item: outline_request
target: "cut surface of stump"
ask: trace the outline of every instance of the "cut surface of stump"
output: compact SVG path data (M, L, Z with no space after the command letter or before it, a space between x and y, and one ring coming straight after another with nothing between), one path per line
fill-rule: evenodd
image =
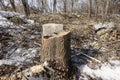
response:
M71 53L70 46L70 35L71 35L69 31L64 31L63 29L63 25L61 24L46 24L44 25L43 26L42 44L42 49L41 58L41 62L48 61L52 62L51 64L55 63L56 64L52 65L52 68L55 69L55 74L60 75L55 77L59 77L56 79L55 80L61 79L59 80L65 80L63 79L67 80L67 78L65 78L67 75L68 70L69 66L69 61Z
M63 31L63 24L58 24L51 23L47 24L44 24L42 28L43 28L43 34L41 35L46 36L51 36L55 33L59 33L59 32Z

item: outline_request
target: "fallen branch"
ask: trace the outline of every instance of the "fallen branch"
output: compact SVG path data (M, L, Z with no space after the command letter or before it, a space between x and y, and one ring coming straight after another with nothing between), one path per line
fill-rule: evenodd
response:
M88 55L81 53L83 55L99 63L101 63L101 61Z

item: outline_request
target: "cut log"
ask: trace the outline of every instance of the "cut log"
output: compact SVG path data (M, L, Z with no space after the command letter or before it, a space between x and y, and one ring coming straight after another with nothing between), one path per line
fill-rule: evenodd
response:
M52 67L55 71L56 73L54 74L61 74L59 73L63 74L64 72L64 75L60 75L59 76L59 80L68 80L67 78L63 78L64 77L68 76L67 75L68 70L69 66L69 61L71 53L70 46L70 32L68 31L64 31L63 29L63 25L61 24L45 24L44 26L43 24L43 28L42 43L42 49L41 58L41 62L47 61L51 62L49 61L54 61L55 65ZM58 79L54 79L57 80L58 80ZM49 31L51 32L48 32ZM62 76L62 78L61 77Z

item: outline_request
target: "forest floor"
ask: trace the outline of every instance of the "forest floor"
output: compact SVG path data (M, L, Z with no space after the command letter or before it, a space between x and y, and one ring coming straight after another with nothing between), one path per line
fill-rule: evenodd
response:
M25 69L37 64L40 64L40 59L41 39L42 25L48 23L55 23L64 24L64 30L68 30L71 31L71 53L72 51L71 61L75 64L79 71L78 72L79 80L119 80L120 70L119 72L120 66L120 15L113 15L109 16L106 22L102 23L100 17L99 17L96 21L94 17L90 19L88 19L86 14L70 13L69 14L65 13L45 13L47 14L32 15L28 18L35 21L33 22L35 23L25 23L15 17L11 17L10 19L2 18L4 17L0 16L0 76L1 76L0 80L8 80L11 78L11 80L21 80L21 76L16 76L12 77L12 79L10 76L15 74L21 70L25 70ZM28 78L29 80L41 80L38 78L33 78ZM22 80L27 80L26 77Z

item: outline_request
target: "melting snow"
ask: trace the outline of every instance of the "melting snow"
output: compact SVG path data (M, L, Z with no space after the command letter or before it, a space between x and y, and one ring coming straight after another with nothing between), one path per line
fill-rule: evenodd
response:
M32 20L28 19L27 22L29 24L34 24L34 20Z
M30 47L24 48L14 47L11 46L15 44L13 43L8 42L9 44L7 48L6 49L7 51L5 55L5 58L0 60L0 65L6 64L9 65L17 65L15 66L22 64L27 63L25 62L30 62L32 58L36 57L37 54L39 54L39 49L37 48L32 47L32 48ZM25 16L18 13L6 11L1 11L0 9L0 33L9 33L7 34L11 35L15 37L15 36L19 36L23 35L21 33L26 27L19 25L14 24L14 23L9 21L8 19L7 21L7 17L12 17L16 16L20 18L28 24L34 24L34 20L32 20L25 18ZM36 37L32 35L30 36L32 39ZM1 45L2 45L0 42L0 48L1 50ZM10 49L9 51L9 47L11 47ZM8 47L8 51L7 49Z
M8 20L0 15L0 21L4 20Z
M2 10L0 10L0 23L4 26L3 24L5 24L5 26L11 24L11 23L13 24L12 22L9 22L6 18L14 17L15 16L19 17L20 19L23 20L23 22L27 23L27 24L34 24L34 20L30 20L30 19L25 18L25 15L21 15L22 14L16 13L16 12L10 12L10 11L2 11ZM5 21L7 21L9 23L5 24ZM2 24L2 23L4 23ZM4 21L4 22L3 21Z
M27 62L29 63L33 57L34 58L39 52L39 49L37 48L32 48L26 49L22 48L18 48L9 58L10 59L4 59L0 60L0 65L6 64L7 65L14 65L19 66L17 65L23 64ZM9 51L9 53L10 53L10 52Z
M15 12L5 11L0 10L0 15L6 18L9 17L17 16L21 16L21 14ZM22 16L23 16L23 15L22 14Z
M88 75L93 78L101 78L103 80L120 80L120 61L118 60L110 60L110 63L108 63L102 64L101 68L99 69L95 69L97 70L92 69L86 65L83 65L78 68L84 73Z
M115 26L114 22L105 22L107 23L102 24L104 23L95 24L94 27L95 31L96 30L100 29L105 28L111 29L115 27Z

